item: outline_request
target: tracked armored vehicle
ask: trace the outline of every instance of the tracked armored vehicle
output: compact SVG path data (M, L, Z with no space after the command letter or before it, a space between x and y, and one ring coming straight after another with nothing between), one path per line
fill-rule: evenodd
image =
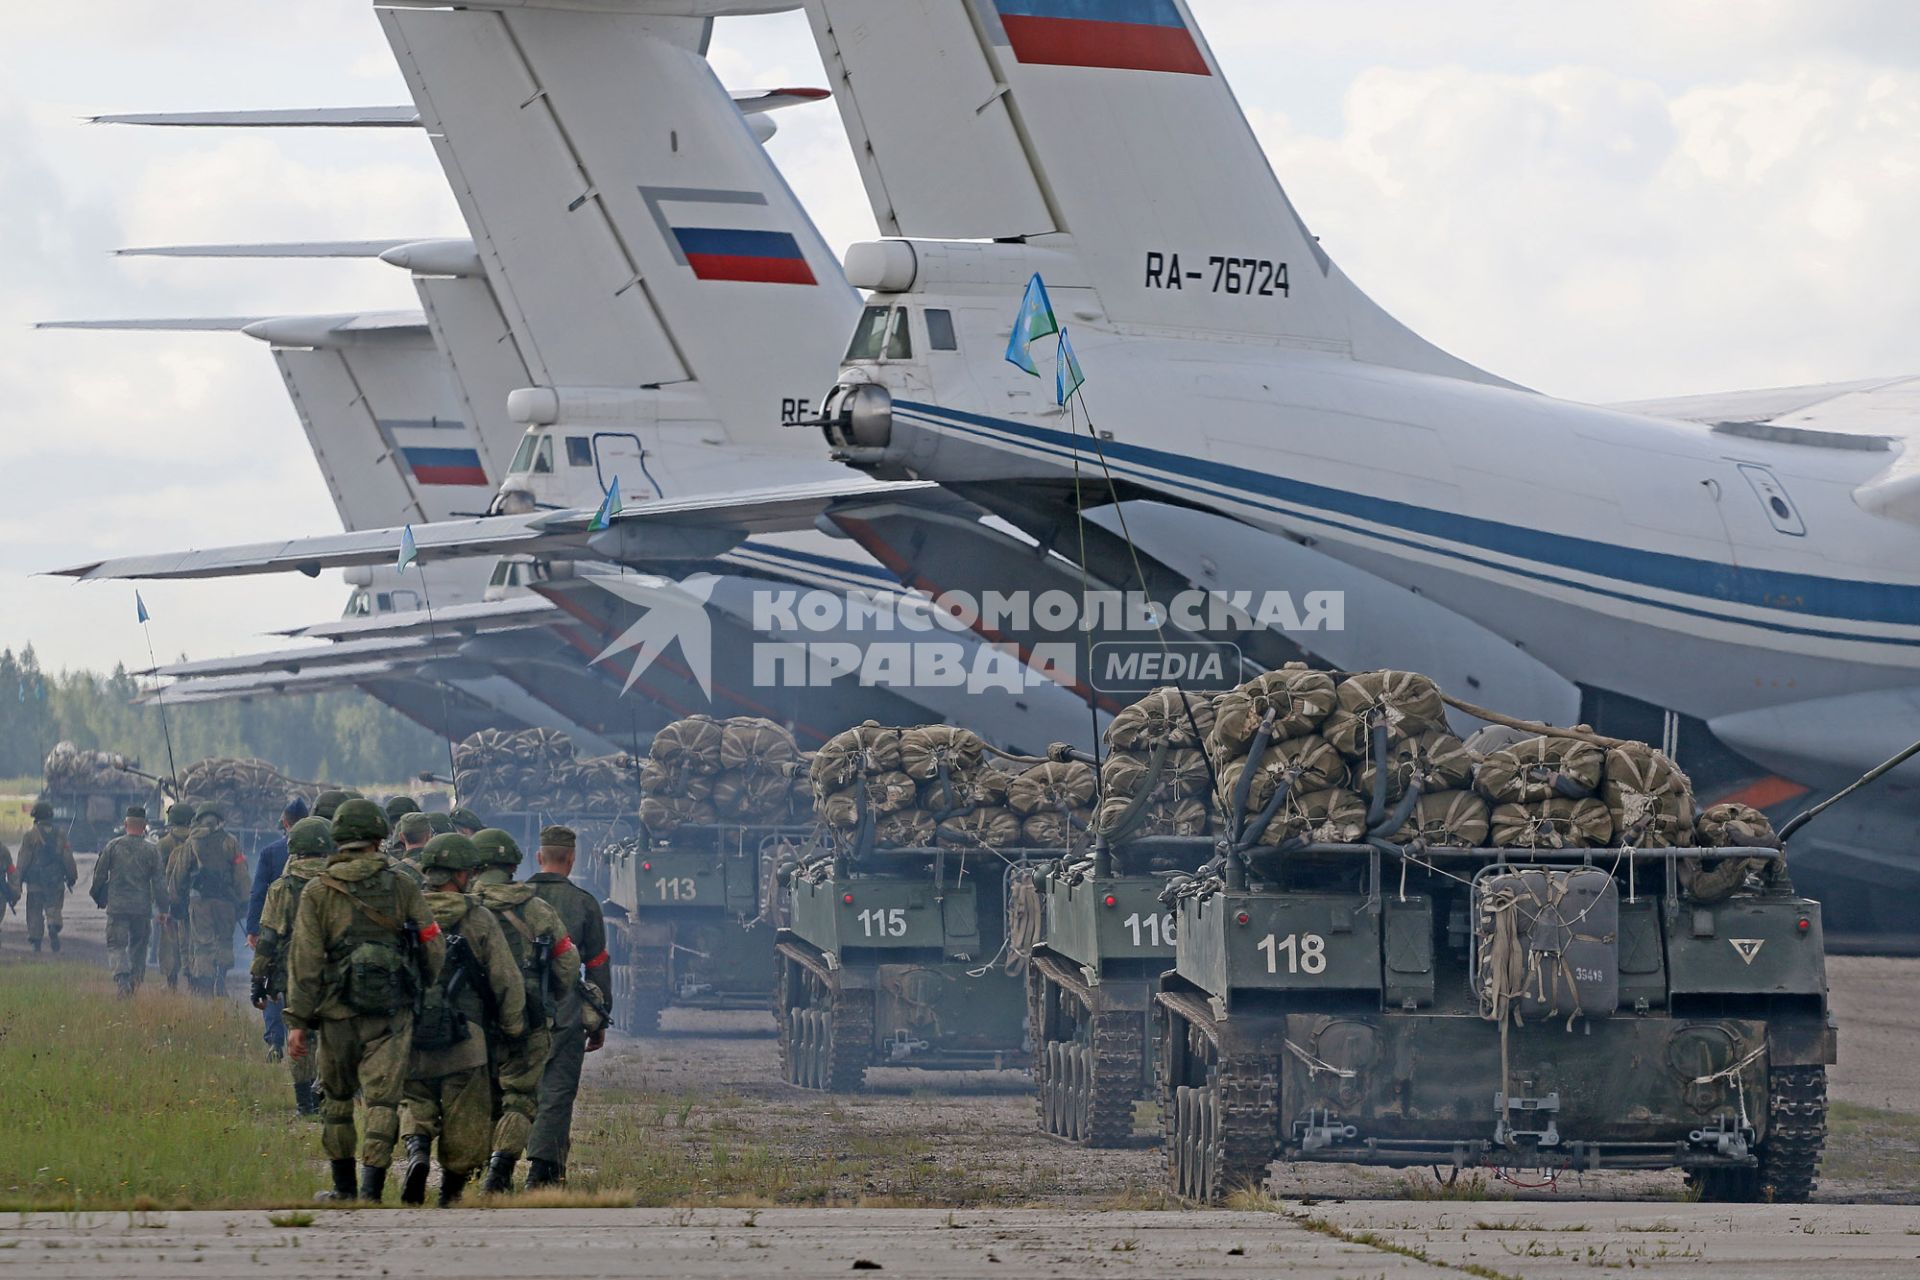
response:
M807 839L807 830L790 826L690 825L608 846L604 854L611 889L608 919L616 1025L630 1034L645 1035L658 1029L662 1011L669 1007L766 1009L774 983L774 897L768 893L774 869Z
M1170 1188L1203 1203L1264 1179L1270 1161L1561 1170L1681 1168L1707 1200L1804 1202L1813 1188L1825 1132L1825 1066L1835 1061L1836 1033L1828 1012L1819 905L1793 892L1779 849L1438 849L1375 841L1227 852L1211 875L1177 897L1175 964L1158 991L1161 1097ZM1704 901L1687 889L1717 878L1739 885L1720 901Z
M1114 846L1102 842L1084 859L1062 860L1041 871L1035 882L1044 917L1039 939L1030 950L1027 970L1028 1020L1035 1047L1033 1065L1039 1126L1048 1135L1088 1147L1121 1147L1133 1138L1135 1103L1152 1092L1150 1017L1160 976L1174 961L1174 916L1158 899L1166 881L1151 872L1167 869L1166 853L1156 853L1152 840Z

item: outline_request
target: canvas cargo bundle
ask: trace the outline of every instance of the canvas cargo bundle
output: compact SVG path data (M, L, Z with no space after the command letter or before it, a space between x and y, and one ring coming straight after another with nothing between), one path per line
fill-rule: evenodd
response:
M681 796L648 794L641 800L640 817L650 831L666 834L682 826L697 825L711 825L718 821L718 812L709 800Z
M1447 730L1428 730L1389 744L1387 750L1386 793L1390 801L1398 801L1417 780L1422 794L1459 790L1470 786L1474 777L1475 757L1460 739ZM1375 784L1375 766L1370 753L1356 771L1356 789L1363 795L1372 796Z
M1267 672L1214 699L1214 720L1207 744L1218 760L1244 755L1269 712L1273 715L1270 738L1295 738L1316 732L1338 703L1334 677L1301 664L1290 664L1278 670Z
M481 730L456 745L454 756L456 789L463 804L493 812L553 812L574 809L581 796L591 796L630 809L635 795L631 773L618 765L616 757L606 757L603 762L577 759L575 746L565 733L548 729L519 730Z
M1022 821L1022 844L1035 849L1061 848L1076 852L1090 840L1091 809L1076 809L1065 813L1054 811L1041 811L1030 814Z
M1639 848L1665 848L1691 845L1694 841L1695 818L1690 779L1662 752L1644 743L1630 742L1612 747L1606 752L1601 794L1611 813L1616 842Z
M1741 803L1726 802L1709 806L1698 814L1696 833L1699 845L1717 848L1746 847L1777 849L1781 847L1781 842L1769 818L1762 811Z
M944 779L936 778L920 783L920 806L933 813L956 812L983 807L1005 807L1012 781L1017 775L1008 770L991 766L983 766L973 774Z
M1446 711L1440 690L1429 677L1411 672L1384 670L1353 674L1337 685L1337 706L1325 722L1321 732L1344 754L1357 760L1370 752L1373 724L1385 725L1389 743L1428 731L1447 728Z
M811 766L811 776L815 797L825 797L841 790L860 777L901 770L903 730L868 722L837 734L825 743L814 756Z
M1098 788L1098 778L1092 766L1078 761L1050 761L1034 766L1013 779L1008 786L1006 806L1023 817L1044 811L1081 810L1091 805Z
M792 733L785 727L767 719L754 717L736 717L723 722L719 743L718 762L721 770L750 775L784 777L783 767L797 759L799 752Z
M1501 804L1494 807L1491 817L1491 836L1494 847L1550 850L1604 847L1610 843L1613 831L1611 816L1604 802L1592 797L1576 799L1553 799L1534 804Z
M1245 759L1232 760L1221 768L1219 782L1222 799L1230 806L1247 776L1246 812L1256 815L1266 807L1284 780L1292 792L1303 794L1345 786L1349 772L1346 760L1326 740L1315 733L1267 744L1258 762Z
M266 761L252 758L210 758L190 765L179 775L179 794L198 802L216 802L222 809L230 826L265 826L277 820L285 805L297 794L311 802L319 792L317 785L291 780Z
M936 820L932 814L921 808L911 808L883 816L875 823L876 844L881 847L900 848L924 848L933 845L936 834Z
M45 790L55 794L132 793L144 791L152 783L129 770L138 768L138 763L121 754L78 747L69 740L57 743L44 759Z
M1260 843L1269 846L1296 839L1318 844L1355 844L1366 838L1368 805L1359 795L1342 788L1324 788L1289 796L1261 834Z
M1204 799L1189 797L1177 799L1147 802L1140 812L1138 824L1126 833L1127 837L1159 836L1163 835L1189 837L1208 834L1211 824L1211 807ZM1134 799L1126 796L1107 796L1096 806L1093 823L1094 831L1106 836L1113 837Z
M1207 760L1202 751L1191 748L1171 748L1163 753L1157 779L1151 783L1156 798L1205 797L1211 789L1211 777ZM1104 762L1100 776L1100 790L1103 795L1135 796L1148 787L1153 770L1153 753L1115 750Z
M641 769L640 784L643 795L671 795L694 799L706 799L711 796L715 776L682 757L671 761L648 759Z
M971 774L980 769L987 745L978 735L967 729L947 724L918 726L904 732L899 742L900 768L916 780L925 781L937 779L943 769L949 776L958 777Z
M683 772L702 773L717 773L721 768L721 748L725 730L718 721L706 716L693 716L671 722L656 733L649 750L649 759Z
M1022 834L1022 822L1018 816L1004 809L984 808L965 814L947 818L938 824L937 837L940 843L955 847L980 847L999 848L1019 845Z
M1395 843L1408 844L1417 842L1430 847L1482 848L1487 846L1491 832L1491 809L1485 798L1470 790L1448 790L1421 794L1402 829L1389 838Z
M1149 751L1164 742L1176 747L1201 747L1213 724L1213 701L1208 695L1187 692L1169 685L1155 690L1118 713L1107 728L1105 738L1110 747L1130 751Z
M1619 1001L1618 891L1611 873L1598 867L1557 870L1527 868L1486 876L1475 884L1476 979L1483 1017L1518 1024L1549 1017L1571 1020L1582 1015L1609 1017Z
M762 772L730 769L714 776L711 785L711 801L721 819L749 824L776 824L788 821L792 818L791 792L788 780L784 776Z
M1578 739L1552 735L1530 737L1488 754L1479 766L1474 781L1479 792L1497 804L1532 804L1557 799L1575 799L1592 795L1600 786L1606 759L1605 749Z

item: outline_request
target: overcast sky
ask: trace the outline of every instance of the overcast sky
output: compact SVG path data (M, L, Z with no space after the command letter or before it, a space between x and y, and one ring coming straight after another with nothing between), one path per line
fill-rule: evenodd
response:
M1343 268L1405 322L1466 359L1553 394L1600 401L1920 371L1920 7L1911 0L1560 0L1554 4L1463 0L1189 0L1298 208ZM105 667L146 657L129 587L33 579L33 572L95 556L337 530L337 519L265 347L241 337L32 333L35 319L354 310L418 305L404 274L374 263L186 264L112 259L115 246L188 242L465 234L424 138L409 131L240 133L89 127L79 117L100 111L401 103L407 97L368 4L359 0L67 0L0 5L0 477L0 647L34 644L49 667ZM262 632L336 616L347 592L331 575L143 587L160 653L208 657L260 648ZM834 109L786 111L772 150L832 245L875 234ZM730 86L825 82L803 18L724 20L712 56Z

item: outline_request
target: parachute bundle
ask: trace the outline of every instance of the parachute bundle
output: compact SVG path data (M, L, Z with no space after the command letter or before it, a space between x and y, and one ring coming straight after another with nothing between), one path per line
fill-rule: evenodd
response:
M1214 699L1172 687L1158 688L1116 715L1104 735L1109 751L1100 776L1100 798L1092 819L1093 830L1110 839L1157 835L1200 836L1210 832L1212 815L1208 798L1213 780L1204 751L1217 730ZM1234 721L1236 733L1243 715Z
M196 802L217 804L223 811L228 825L246 827L266 827L275 822L289 801L298 794L310 803L318 796L319 786L290 779L268 762L255 758L209 758L187 766L178 779L179 794Z
M986 742L967 729L945 724L900 728L867 722L833 737L813 756L809 768L816 814L822 823L851 838L860 830L864 817L872 822L875 848L926 848L938 843L960 848L1006 848L1033 842L1029 824L1040 834L1054 834L1048 818L1072 828L1071 812L1083 823L1096 781L1090 767L1047 763L1017 774L990 760ZM1046 841L1050 846L1069 843L1063 838Z
M141 792L152 785L150 781L128 770L138 769L138 763L121 754L78 747L70 741L59 741L46 756L44 762L45 790L54 794L128 793Z
M626 755L579 757L569 736L553 729L497 730L478 731L456 745L454 755L456 787L463 804L488 813L538 813L612 817L631 812L638 796L637 761Z
M727 823L746 825L782 825L794 820L797 798L794 774L801 755L790 731L773 721L755 717L738 717L722 721L702 715L674 721L656 733L640 775L642 821L655 833L665 833L682 826Z
M1661 848L1692 845L1695 838L1695 814L1690 780L1666 754L1644 743L1628 742L1606 750L1601 795L1608 808L1617 842L1639 848Z
M1084 842L1093 818L1092 806L1099 789L1099 778L1092 766L1080 761L1047 761L1029 768L1008 783L1006 804L1021 819L1022 843L1030 847L1078 849Z

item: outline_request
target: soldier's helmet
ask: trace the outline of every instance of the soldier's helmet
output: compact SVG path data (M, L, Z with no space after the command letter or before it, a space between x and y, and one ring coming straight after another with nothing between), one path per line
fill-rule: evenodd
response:
M390 822L397 824L402 816L410 813L419 812L419 806L410 796L400 795L388 799L385 805L385 812Z
M486 828L486 824L473 810L463 807L457 807L450 812L449 819L453 827L457 831L470 834Z
M182 828L189 827L193 821L195 812L193 804L183 802L175 802L169 806L166 812L166 822L171 827Z
M288 832L289 858L311 857L329 854L335 849L330 826L327 820L311 816L296 823Z
M333 819L340 805L349 798L345 791L337 789L330 789L320 793L314 803L313 812L314 816L330 821Z
M480 852L471 839L457 833L445 833L434 837L421 853L420 862L422 869L456 871L472 870L482 865Z
M200 804L196 810L193 824L195 829L212 830L220 826L224 819L224 814L217 804Z
M36 821L44 821L54 819L54 809L51 803L45 800L38 800L31 807L31 818Z
M516 869L522 860L522 852L510 834L503 830L490 828L479 831L470 840L478 850L482 866L500 866Z
M431 828L436 834L446 834L454 832L454 827L449 815L443 812L436 811L426 814Z
M334 814L331 829L336 847L352 843L377 843L384 840L390 832L385 815L379 807L370 801L362 799L348 799L341 803Z

